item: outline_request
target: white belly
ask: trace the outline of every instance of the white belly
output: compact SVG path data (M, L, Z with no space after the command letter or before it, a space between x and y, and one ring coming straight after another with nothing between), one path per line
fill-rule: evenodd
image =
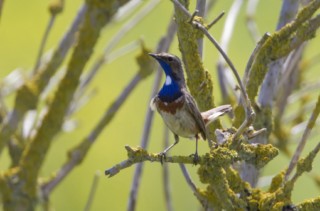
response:
M177 135L182 137L189 138L194 138L196 134L200 133L193 117L187 112L183 109L173 115L170 113L159 111L165 123L170 130Z

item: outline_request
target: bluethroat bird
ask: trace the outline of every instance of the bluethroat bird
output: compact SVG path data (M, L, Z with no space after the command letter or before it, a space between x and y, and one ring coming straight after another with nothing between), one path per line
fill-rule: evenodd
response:
M197 163L198 159L198 145L199 133L205 141L207 137L206 126L217 119L219 117L230 111L233 108L229 105L223 105L201 113L198 108L194 99L187 89L181 61L178 57L167 53L161 53L157 54L151 53L149 55L156 59L164 71L166 76L166 80L158 94L152 99L150 105L153 110L157 109L166 125L174 133L175 142L160 153L161 161L169 150L179 142L179 136L187 138L196 138L196 150L194 155L194 162Z

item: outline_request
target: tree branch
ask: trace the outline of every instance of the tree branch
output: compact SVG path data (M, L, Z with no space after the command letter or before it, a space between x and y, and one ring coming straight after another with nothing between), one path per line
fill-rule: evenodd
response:
M84 16L87 10L87 6L85 3L80 9L77 16L69 29L60 42L59 46L55 51L51 59L48 64L44 65L38 72L39 73L35 75L19 89L16 96L13 110L5 117L4 123L0 129L0 154L7 143L15 132L18 127L18 123L21 122L24 116L27 111L36 108L39 98L41 92L43 91L51 77L55 74L56 71L63 61L68 51L74 43L75 34L84 18Z
M38 55L36 61L35 66L33 70L33 74L36 74L36 72L38 69L40 65L41 59L47 39L56 19L57 15L61 13L63 9L64 3L62 0L55 0L51 2L50 1L49 9L51 16L48 24L42 39L38 53Z
M183 1L173 0L175 11L175 19L177 23L178 27L177 33L179 42L179 48L181 52L183 62L185 67L185 71L187 76L187 84L191 94L195 99L201 111L208 110L215 107L213 94L213 85L212 78L209 72L205 69L203 65L202 60L198 51L198 39L203 37L202 33L197 30L193 28L192 23L193 24L196 13L191 15L186 8L188 7L188 3ZM214 133L215 129L222 127L219 120L214 122L208 126L208 140L212 140L215 138ZM201 17L197 17L198 21L202 21ZM179 2L184 2L185 5L183 5ZM211 142L212 141L208 142L211 147Z
M267 164L271 160L278 155L278 150L269 144L265 145L261 145L241 144L237 146L237 152L232 148L235 146L230 143L229 148L225 147L219 147L214 149L202 156L200 156L198 164L202 165L223 166L228 166L236 162L241 160L245 161L254 165L258 168L261 168ZM122 170L131 166L137 163L141 163L145 161L156 162L161 162L162 157L157 153L149 153L144 149L140 147L134 148L127 145L125 148L127 151L128 159L112 167L105 171L105 174L111 177L117 174ZM194 164L193 157L191 156L168 156L163 159L163 162L171 163Z
M47 154L54 136L60 131L64 118L66 112L69 106L75 91L79 83L79 79L85 65L89 59L102 29L111 19L121 5L126 3L126 1L121 1L115 5L116 0L103 2L92 0L86 0L87 8L83 24L79 32L78 42L69 61L65 76L60 83L49 107L48 112L45 116L40 127L34 137L27 145L22 155L17 172L9 171L12 177L17 177L19 179L12 191L2 192L2 194L6 194L5 198L12 198L4 202L4 208L19 210L23 207L28 210L34 210L35 203L34 202L37 198L37 190L38 174ZM12 185L7 177L5 182L7 186ZM37 102L38 96L32 99L32 103ZM30 199L26 201L24 197L27 195ZM32 95L40 90L33 90ZM24 105L25 109L31 108Z
M295 155L293 155L288 168L285 175L285 179L284 179L286 182L289 178L289 176L294 168L296 166L299 159L300 155L302 152L312 129L313 128L317 118L318 118L320 111L320 94L318 97L318 100L315 107L309 120L306 128L294 154Z

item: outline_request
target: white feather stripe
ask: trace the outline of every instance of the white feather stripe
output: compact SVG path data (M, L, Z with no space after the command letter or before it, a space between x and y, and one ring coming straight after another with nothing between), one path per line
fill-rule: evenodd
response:
M172 78L170 76L166 76L166 78L165 85L168 86L172 84Z

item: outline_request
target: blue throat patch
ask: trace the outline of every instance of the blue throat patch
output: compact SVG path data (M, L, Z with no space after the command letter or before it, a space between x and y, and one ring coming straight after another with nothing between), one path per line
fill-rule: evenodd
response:
M172 76L173 75L172 72L171 67L166 63L164 61L158 60L164 71L166 75L166 77L170 77L170 83L167 83L167 79L163 86L158 95L161 101L168 102L172 102L178 98L182 95L181 89L178 84L174 79Z
M172 102L181 96L182 94L181 90L177 83L173 80L172 79L172 83L169 85L164 84L158 95L161 100L161 101L168 102Z

